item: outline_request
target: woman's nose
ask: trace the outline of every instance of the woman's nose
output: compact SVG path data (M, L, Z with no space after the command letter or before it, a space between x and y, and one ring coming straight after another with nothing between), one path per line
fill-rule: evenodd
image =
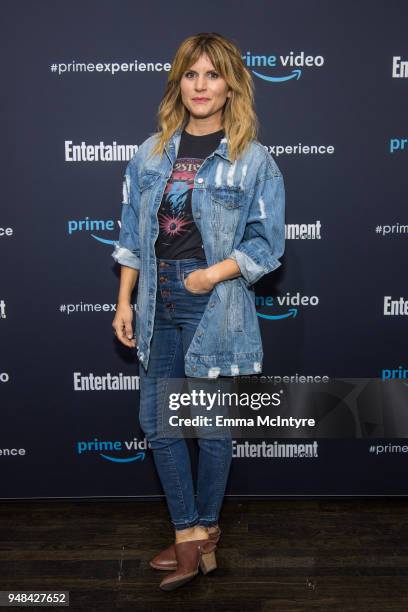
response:
M196 82L196 89L201 90L205 89L206 85L204 76L198 76Z

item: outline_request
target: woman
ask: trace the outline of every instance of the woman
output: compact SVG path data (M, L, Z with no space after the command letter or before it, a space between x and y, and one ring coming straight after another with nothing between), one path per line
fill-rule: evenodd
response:
M165 493L172 524L175 530L175 542L150 561L153 568L170 570L159 586L170 591L195 577L200 569L205 574L216 567L215 550L220 537L218 520L232 459L232 445L230 437L198 438L199 456L196 501L187 442L183 437L162 437L158 425L167 379L213 378L261 373L263 353L252 285L265 274L277 268L284 249L285 227L284 216L285 200L283 178L274 160L257 140L258 121L254 111L253 82L236 45L219 34L201 33L184 40L176 53L158 114L159 131L144 141L126 168L123 186L123 202L120 234L112 256L121 266L120 286L115 317L112 324L117 338L127 347L136 347L140 365L140 425L150 443L156 467ZM140 271L133 338L131 296Z

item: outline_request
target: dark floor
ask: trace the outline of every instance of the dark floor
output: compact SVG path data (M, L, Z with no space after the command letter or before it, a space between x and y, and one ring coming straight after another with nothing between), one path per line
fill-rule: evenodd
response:
M397 499L321 501L273 500L238 502L227 498L224 503L220 523L222 534L217 553L218 569L206 576L200 575L188 584L172 592L162 592L157 586L165 574L149 568L148 559L171 542L172 534L165 502L111 501L69 502L40 501L30 502L4 502L0 504L0 590L65 590L70 592L70 610L110 611L119 609L133 611L252 611L348 611L379 612L408 610L408 499Z

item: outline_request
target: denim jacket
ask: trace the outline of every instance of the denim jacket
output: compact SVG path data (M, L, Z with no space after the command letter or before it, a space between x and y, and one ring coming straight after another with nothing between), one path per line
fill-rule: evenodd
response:
M208 267L229 257L236 261L242 276L217 283L212 290L207 305L185 357L185 376L210 378L254 374L262 371L263 352L260 330L255 303L255 293L252 287L261 277L279 267L285 244L285 193L283 177L275 161L262 144L255 140L251 141L242 156L233 163L228 156L227 138L224 137L214 152L205 159L195 176L192 197L192 214L201 234ZM157 213L176 158L182 130L178 128L167 142L164 155L149 156L157 135L153 134L143 142L128 164L124 175L120 233L112 257L119 263L139 270L138 289L134 323L139 362L147 369L154 321L157 284L156 256L154 247L159 231Z

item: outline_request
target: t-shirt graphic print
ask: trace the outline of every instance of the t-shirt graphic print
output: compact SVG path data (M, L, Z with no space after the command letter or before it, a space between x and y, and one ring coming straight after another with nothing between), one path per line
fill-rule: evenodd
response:
M223 130L203 136L196 136L183 132L181 138L178 156L173 166L172 174L166 185L157 215L159 226L159 233L155 245L156 257L163 259L175 259L194 258L206 259L203 247L201 235L192 215L192 196L195 178L197 172L208 155L214 151L223 135Z
M175 161L172 175L166 186L161 207L158 216L161 239L160 241L163 246L170 246L174 243L174 239L183 236L186 238L194 229L193 225L195 225L192 214L191 203L191 198L195 175L203 161L192 158L180 158Z

